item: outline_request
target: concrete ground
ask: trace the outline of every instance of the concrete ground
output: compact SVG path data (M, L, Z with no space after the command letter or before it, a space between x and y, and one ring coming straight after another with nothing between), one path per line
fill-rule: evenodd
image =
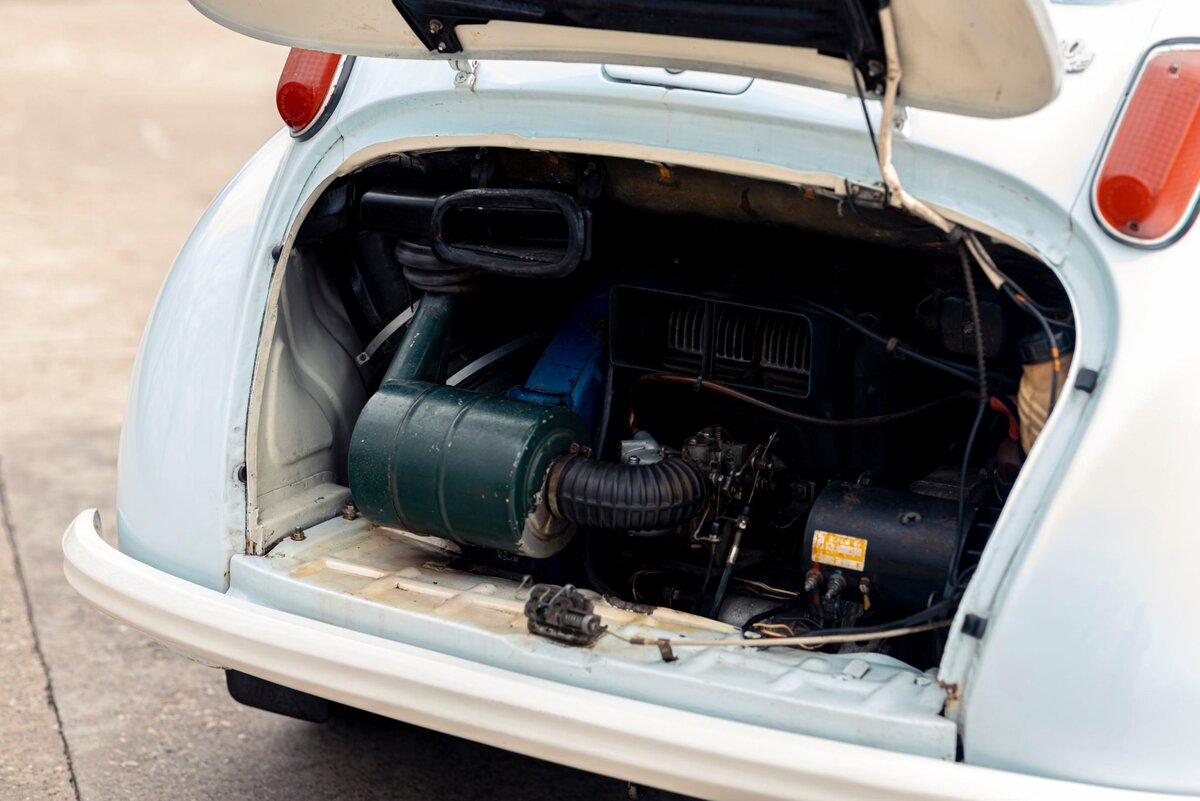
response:
M203 18L182 0L0 0L0 247L0 800L19 799L439 799L624 798L626 785L381 719L338 719L320 727L241 707L226 696L222 673L191 663L85 605L64 581L58 541L76 511L96 505L111 522L119 428L130 370L143 325L166 269L190 228L219 188L277 125L272 93L286 51L233 34Z

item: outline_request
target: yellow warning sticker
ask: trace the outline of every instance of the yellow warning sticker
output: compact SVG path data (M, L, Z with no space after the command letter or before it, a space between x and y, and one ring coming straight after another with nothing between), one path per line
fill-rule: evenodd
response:
M814 562L855 571L863 571L868 540L820 530L816 530L813 537L811 558Z

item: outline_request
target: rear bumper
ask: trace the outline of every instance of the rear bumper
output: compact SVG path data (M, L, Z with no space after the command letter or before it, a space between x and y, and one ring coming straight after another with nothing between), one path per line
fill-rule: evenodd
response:
M656 787L711 799L875 799L1144 798L1161 797L1040 778L873 749L737 723L564 685L363 634L261 606L196 585L153 568L119 552L98 536L98 514L88 509L74 520L64 535L65 572L71 585L93 605L164 643L209 664L233 668L313 694L410 723L555 762Z

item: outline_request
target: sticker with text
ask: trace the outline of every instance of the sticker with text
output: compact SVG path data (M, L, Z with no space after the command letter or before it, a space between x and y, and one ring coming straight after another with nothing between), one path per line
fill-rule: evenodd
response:
M815 530L812 544L812 560L817 563L858 571L863 571L868 540L820 530Z

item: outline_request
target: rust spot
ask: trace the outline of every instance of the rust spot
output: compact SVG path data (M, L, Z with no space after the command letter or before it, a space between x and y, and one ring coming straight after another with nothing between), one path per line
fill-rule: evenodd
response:
M614 595L603 595L604 601L614 608L646 615L651 615L655 612L656 607L650 605L630 602L625 601Z

